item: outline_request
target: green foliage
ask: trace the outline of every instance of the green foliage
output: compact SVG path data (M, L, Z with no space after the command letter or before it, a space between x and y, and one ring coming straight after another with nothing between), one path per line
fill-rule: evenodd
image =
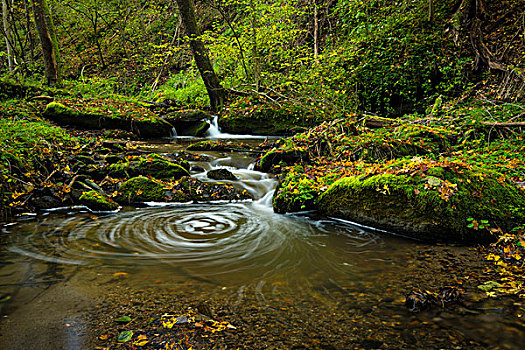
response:
M149 99L159 101L171 101L183 106L195 108L204 108L209 106L209 98L205 86L196 69L193 68L171 75L162 86L160 86L158 90L152 93L145 93L144 96Z
M4 214L5 207L19 205L19 196L31 189L39 172L50 174L53 164L51 160L58 161L65 153L64 149L68 147L77 147L79 140L68 135L64 130L50 125L50 123L39 121L30 121L8 117L0 119L0 216Z

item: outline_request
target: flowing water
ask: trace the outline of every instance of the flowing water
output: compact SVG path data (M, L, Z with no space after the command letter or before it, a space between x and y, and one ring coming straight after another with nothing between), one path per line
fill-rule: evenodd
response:
M473 252L465 247L436 247L400 238L347 222L306 213L279 216L271 209L271 198L277 182L266 174L251 170L252 156L241 154L208 152L211 161L195 163L207 169L226 166L240 179L231 183L250 192L255 200L246 202L197 204L190 203L172 204L151 203L143 208L126 207L115 213L93 214L82 208L69 208L21 217L13 224L4 226L0 268L0 311L4 318L1 324L0 348L54 348L36 344L53 344L59 348L76 349L85 335L82 316L94 300L100 300L116 286L124 284L130 291L147 288L191 290L194 298L211 298L211 294L238 305L271 307L276 310L294 309L293 314L277 316L300 320L302 327L317 327L334 319L333 323L349 327L342 332L348 336L360 316L363 328L384 332L376 335L355 332L359 344L369 348L379 347L387 336L402 335L395 348L403 344L418 348L435 348L466 344L471 340L482 347L520 348L519 344L524 338L520 323L508 322L501 306L485 312L481 306L462 314L440 310L414 315L408 312L402 304L404 294L414 287L430 287L451 284L457 271L447 271L447 266ZM149 144L155 152L174 152L181 148L180 144ZM437 332L430 343L420 332ZM335 315L346 315L347 319L335 322ZM193 175L204 181L211 181L201 173ZM410 324L414 330L406 334ZM329 332L331 325L321 331Z

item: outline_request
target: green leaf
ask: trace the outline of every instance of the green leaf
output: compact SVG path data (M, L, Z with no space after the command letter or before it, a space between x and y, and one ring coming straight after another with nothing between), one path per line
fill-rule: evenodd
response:
M474 218L470 217L466 219L468 220L467 221L471 222L475 219Z
M474 226L473 222L472 224L471 222L468 226L467 224L467 228L473 228Z
M129 341L133 336L133 331L131 331L127 330L122 332L118 335L117 340L118 342L123 343Z
M120 323L127 323L131 321L131 318L128 316L124 316L120 317L114 320L117 322Z
M502 287L500 286L502 285L497 282L493 281L487 281L482 285L478 285L477 288L483 291L487 292L494 288Z

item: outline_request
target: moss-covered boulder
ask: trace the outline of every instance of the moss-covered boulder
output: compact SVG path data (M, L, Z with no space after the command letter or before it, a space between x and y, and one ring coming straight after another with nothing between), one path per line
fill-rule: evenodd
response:
M182 165L170 161L156 154L150 154L150 155L131 158L130 160L122 161L112 164L107 167L107 171L110 176L122 178L125 177L135 177L140 175L149 176L159 179L179 179L182 177L190 175L186 168L189 168L189 164L185 161Z
M117 202L125 204L131 203L152 201L157 202L186 202L190 201L199 202L207 202L219 200L226 200L230 201L252 199L246 190L239 191L230 185L218 183L206 183L190 177L185 177L177 181L171 182L164 182L156 179L139 176L130 179L121 185L116 197Z
M118 209L119 205L114 201L110 198L102 193L93 190L93 191L84 192L80 197L79 200L85 206L94 211L113 211Z
M70 126L83 129L118 129L132 132L143 138L155 138L168 137L172 135L172 125L164 120L153 115L144 116L139 108L135 113L121 114L104 109L100 107L88 107L77 101L73 106L69 106L64 103L56 102L52 102L47 105L42 116L62 126ZM111 101L100 101L101 104L106 103L111 103Z
M278 135L285 136L304 131L308 128L318 124L319 120L314 116L306 111L295 105L285 106L270 104L248 98L243 100L238 101L230 105L221 116L218 121L219 126L222 132L236 134L265 135Z
M181 110L179 111L173 111L168 114L164 117L165 120L175 127L178 136L190 136L199 137L204 136L210 125L208 121L212 118L208 113L198 110Z
M335 182L320 198L318 202L319 210L328 215L343 218L421 240L433 241L472 242L485 242L495 239L490 228L510 229L513 225L525 222L525 197L522 191L513 184L504 180L496 174L461 168L451 168L435 167L426 172L426 176L410 174L381 174L370 176L354 176L343 178Z
M270 172L276 165L282 166L291 165L308 161L309 155L307 151L302 149L275 149L277 150L272 150L263 155L255 164L255 170L266 172Z
M130 179L123 183L119 189L115 200L120 203L130 203L139 202L158 201L160 202L165 200L165 186L162 182L141 176Z

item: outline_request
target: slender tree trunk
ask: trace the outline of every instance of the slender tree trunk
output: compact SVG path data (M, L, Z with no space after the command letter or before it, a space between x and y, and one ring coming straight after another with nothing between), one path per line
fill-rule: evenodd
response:
M190 45L195 61L208 93L210 100L210 105L213 110L217 110L221 108L225 99L225 91L214 71L205 47L200 37L200 32L198 28L195 16L194 7L192 0L177 0L178 5L186 33L190 39Z
M31 61L34 57L34 49L35 45L31 29L31 25L29 4L28 0L24 0L24 6L26 23L26 27L25 29L27 33L29 43L30 57Z
M318 9L317 5L316 0L313 0L314 12L314 57L317 61L317 59L319 52L319 26Z
M258 24L257 17L259 15L256 11L255 5L253 0L251 0L250 3L252 14L251 22L252 36L252 50L253 72L255 89L258 93L260 89L260 60L258 48L257 33L257 28Z
M45 74L48 86L55 86L60 83L60 79L58 61L58 46L54 32L54 27L48 6L46 0L34 0L33 10L35 18L35 22L41 43L45 70Z
M102 67L102 69L106 69L106 64L104 59L100 42L98 36L99 35L98 28L98 21L99 15L97 10L95 10L92 21L93 28L93 32L95 44L97 48L97 53L99 57L100 63Z
M8 0L2 0L2 7L3 23L4 33L7 50L7 54L8 66L9 72L13 72L15 66L15 62L13 54L12 43L12 39L11 32L9 24L9 13L10 15Z
M433 22L434 20L434 0L429 0L429 7L428 20L429 22Z
M217 2L217 9L225 21L232 32L236 42L239 49L239 57L241 61L244 71L246 79L249 80L250 78L246 64L246 62L244 54L244 50L243 46L235 29L233 25L230 17L229 14L224 11L221 6L220 2Z

